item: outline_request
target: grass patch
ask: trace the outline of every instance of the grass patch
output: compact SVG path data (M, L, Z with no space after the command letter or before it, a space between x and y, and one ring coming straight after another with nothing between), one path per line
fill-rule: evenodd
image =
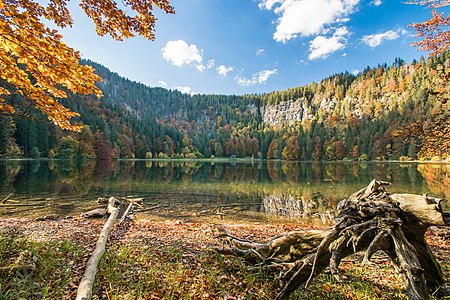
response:
M140 221L127 227L117 228L112 232L105 256L101 260L94 287L94 299L122 300L163 299L274 299L281 288L279 281L265 271L252 269L240 258L222 256L207 249L215 245L213 226L202 224L167 222L150 222ZM29 274L20 270L0 272L0 300L35 299L74 299L79 282L98 235L99 224L67 220L55 222L22 222L14 220L0 225L0 268L22 265L34 265L34 270ZM360 255L354 255L343 261L340 267L342 283L325 272L313 279L308 288L301 287L289 299L321 300L330 299L365 299L370 300L393 299L401 300L406 299L403 281L383 255L373 257L375 264L370 266L360 266ZM253 235L257 237L275 235L279 227L267 226L242 226L233 227L242 236ZM433 240L443 248L435 248L442 265L446 280L450 271L447 240L441 242L436 234ZM33 236L38 239L45 242L33 240Z
M240 258L226 257L207 250L195 251L178 246L133 245L121 243L110 246L100 263L94 287L94 299L223 299L273 299L279 290L279 281L263 271L251 270ZM15 299L72 299L76 294L76 289L84 269L84 263L89 255L80 247L68 241L57 240L45 242L36 242L20 236L0 235L0 267L28 264L35 265L35 269L29 274L23 274L19 271L2 273L0 277L0 299L4 300ZM308 289L300 288L292 295L291 299L321 300L328 299L406 299L400 277L388 266L377 266L363 267L355 263L347 263L342 265L345 270L343 282L339 282L331 275L323 274L314 279Z
M133 248L126 245L114 247L101 262L99 275L97 279L95 289L100 298L117 299L180 299L222 299L229 296L238 297L242 299L273 299L276 281L270 278L263 272L256 272L248 270L241 260L232 258L225 258L212 252L206 251L195 253L190 253L174 247L163 247L159 249L139 248Z
M35 242L27 238L11 235L2 235L0 237L0 267L11 269L0 272L0 299L4 300L13 299L60 299L70 297L74 287L77 283L77 266L82 260L84 254L83 249L76 247L73 243L66 241ZM13 268L22 265L31 266L33 269L29 271L22 268L17 269Z

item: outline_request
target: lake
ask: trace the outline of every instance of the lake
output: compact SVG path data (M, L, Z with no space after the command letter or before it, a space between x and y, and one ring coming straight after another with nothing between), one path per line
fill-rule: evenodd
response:
M8 200L0 204L0 217L34 217L54 213L65 216L76 215L97 207L97 197L121 196L145 197L145 205L136 216L155 219L223 222L227 221L272 223L285 222L324 225L332 224L337 203L368 184L373 178L391 182L388 192L427 194L448 199L450 192L450 164L386 163L307 163L303 162L257 161L242 163L218 163L187 161L141 161L137 160L109 161L93 160L82 163L60 160L33 160L29 161L3 160L0 164L0 200L9 196Z

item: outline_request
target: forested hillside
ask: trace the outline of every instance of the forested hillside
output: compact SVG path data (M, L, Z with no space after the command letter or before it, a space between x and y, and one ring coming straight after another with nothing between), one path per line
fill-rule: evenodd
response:
M108 158L136 158L167 157L178 158L225 157L229 156L297 160L337 160L398 159L402 157L429 159L438 156L445 159L449 154L446 147L438 152L421 151L421 138L411 135L394 139L394 133L404 125L417 124L426 129L436 120L435 115L446 116L447 104L435 90L442 87L442 74L448 74L450 59L450 51L440 55L407 64L399 58L391 65L383 64L373 68L368 67L357 76L347 73L336 74L317 83L267 94L237 96L215 95L189 95L161 88L152 88L126 79L91 61L83 62L94 67L103 80L99 85L104 95L100 100L92 96L73 95L61 101L64 105L81 114L77 122L82 122L84 126L81 132L66 132L42 119L17 118L12 119L0 115L0 156L5 157ZM449 82L444 81L444 91L448 91ZM16 102L24 101L17 97Z

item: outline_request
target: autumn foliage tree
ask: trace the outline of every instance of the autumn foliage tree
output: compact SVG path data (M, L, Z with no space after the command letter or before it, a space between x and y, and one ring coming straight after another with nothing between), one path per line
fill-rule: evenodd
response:
M450 97L450 84L449 86L450 75L449 60L447 60L444 67L440 67L434 72L438 73L437 80L433 83L430 94L438 100L439 105L439 109L433 112L431 122L423 122L420 120L412 124L405 126L394 132L394 136L399 140L403 139L404 143L416 144L421 148L417 156L421 159L444 158L450 157L450 123L448 111L449 106L448 101ZM431 51L432 56L442 53L448 49L450 45L450 15L444 16L444 13L438 13L437 8L450 5L450 1L446 0L415 0L407 3L413 4L424 5L433 8L432 14L432 18L422 23L413 23L412 26L417 30L418 36L421 40L414 43L413 45L424 51Z
M282 152L282 158L286 160L299 160L300 158L300 147L298 139L296 135L292 135L294 136L289 137L286 142Z
M450 45L450 32L449 28L450 24L450 15L444 16L444 13L438 13L437 8L450 5L450 1L446 0L418 0L407 2L413 4L425 5L433 8L432 14L432 18L422 23L413 23L412 26L416 29L418 36L421 40L414 43L413 45L424 51L431 51L432 55L436 55L446 50Z
M73 23L67 4L71 0L50 0L45 7L40 1L26 0L0 0L0 114L7 115L26 116L30 115L30 108L34 107L47 116L49 120L64 129L75 130L80 130L81 126L70 123L71 118L78 115L58 102L57 98L66 98L68 93L95 94L101 97L101 92L94 84L101 79L94 73L93 67L79 64L80 54L62 41L62 36L55 30L50 29L45 22L52 21L58 28L70 27ZM154 28L156 19L152 12L154 5L167 13L175 13L168 0L126 0L119 2L123 9L115 1L105 0L96 1L88 0L81 0L80 6L89 17L93 20L96 27L97 34L101 36L108 35L117 40L133 37L137 34L149 40L154 40ZM124 11L132 11L135 15L130 15Z

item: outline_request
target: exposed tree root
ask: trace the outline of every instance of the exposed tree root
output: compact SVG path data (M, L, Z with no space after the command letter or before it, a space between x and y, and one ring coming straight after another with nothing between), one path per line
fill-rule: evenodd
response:
M216 249L221 253L245 257L249 262L281 273L280 278L283 285L276 299L287 299L291 293L303 284L308 285L311 280L326 268L339 279L339 266L342 259L357 252L364 251L363 264L368 264L375 253L380 250L388 255L397 271L403 275L408 299L429 299L429 291L436 292L444 282L440 266L424 239L425 232L429 226L446 226L440 206L441 200L423 195L397 194L389 195L384 188L390 183L373 180L369 185L338 204L338 215L335 226L329 230L317 231L294 231L275 238L266 243L256 243L232 236L222 229L220 237L228 244L228 248Z

